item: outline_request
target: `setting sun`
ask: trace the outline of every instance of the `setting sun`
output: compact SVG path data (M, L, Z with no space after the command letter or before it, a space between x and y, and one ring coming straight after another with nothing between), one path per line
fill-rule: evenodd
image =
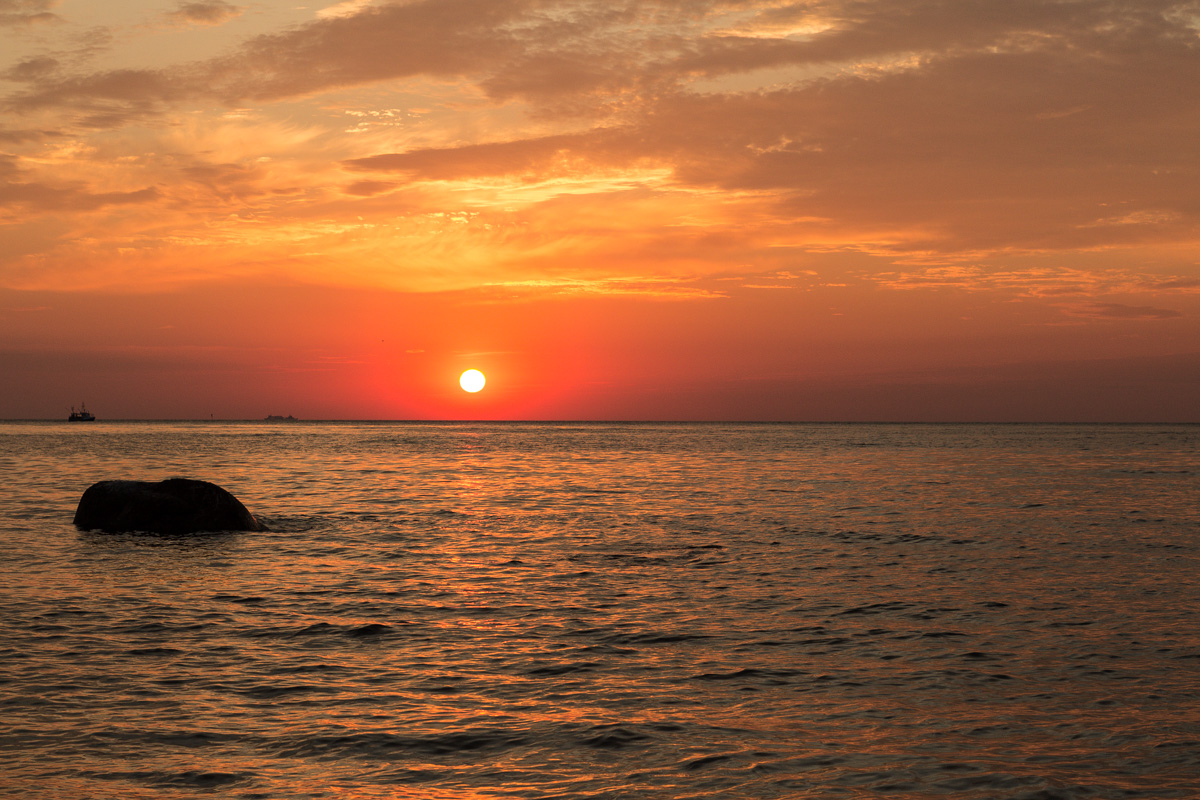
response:
M460 385L463 390L470 393L476 393L483 389L486 383L486 379L483 373L475 369L471 369L462 373L459 380Z

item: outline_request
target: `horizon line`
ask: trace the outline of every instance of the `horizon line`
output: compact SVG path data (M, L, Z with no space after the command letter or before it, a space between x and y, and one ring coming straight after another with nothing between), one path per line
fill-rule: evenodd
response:
M380 418L276 419L254 418L165 418L113 418L90 421L102 425L106 423L251 423L285 426L296 424L336 423L341 424L580 424L698 425L985 425L1200 425L1200 420L988 420L805 420L679 419L394 419ZM59 423L81 425L80 421L71 421L55 417L36 417L32 418L2 418L0 423L32 422Z

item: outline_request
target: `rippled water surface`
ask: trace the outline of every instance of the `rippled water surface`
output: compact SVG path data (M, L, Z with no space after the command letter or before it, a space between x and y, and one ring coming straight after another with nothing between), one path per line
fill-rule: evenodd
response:
M1200 796L1200 456L1200 427L1162 426L703 425L102 423L0 423L0 796L27 798L503 798L1194 798ZM233 491L272 531L175 537L76 531L70 521L80 494L97 479L209 479Z

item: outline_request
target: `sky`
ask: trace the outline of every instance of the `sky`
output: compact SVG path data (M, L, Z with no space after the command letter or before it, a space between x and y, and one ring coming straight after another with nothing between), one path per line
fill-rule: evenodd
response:
M60 418L81 401L103 418L493 419L1200 422L1200 3L1147 0L712 0L349 0L339 3L212 0L0 0L0 418ZM457 375L471 367L488 375L483 392L463 393Z

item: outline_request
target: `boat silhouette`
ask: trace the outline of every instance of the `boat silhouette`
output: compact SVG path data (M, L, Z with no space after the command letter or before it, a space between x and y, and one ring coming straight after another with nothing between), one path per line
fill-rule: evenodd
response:
M85 421L95 421L95 416L87 411L85 404L81 403L80 410L77 411L72 405L68 421L74 422Z

